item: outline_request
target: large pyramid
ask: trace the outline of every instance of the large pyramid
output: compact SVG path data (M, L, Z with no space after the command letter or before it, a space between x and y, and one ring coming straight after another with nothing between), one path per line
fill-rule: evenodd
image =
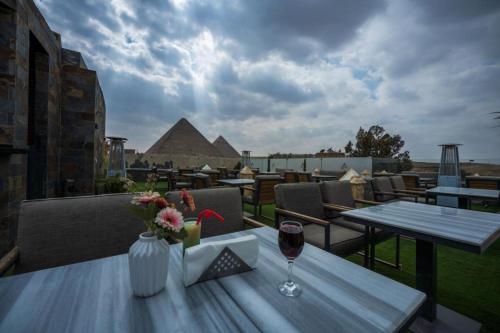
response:
M223 157L234 158L240 158L241 156L227 141L224 137L220 135L213 143L213 144Z
M182 118L173 126L155 143L146 151L146 154L179 155L199 155L217 157L221 157L221 153L188 121L184 118Z

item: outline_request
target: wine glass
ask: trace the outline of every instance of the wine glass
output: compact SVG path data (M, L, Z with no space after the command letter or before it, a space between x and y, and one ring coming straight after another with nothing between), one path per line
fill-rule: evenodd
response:
M303 224L293 221L284 221L280 223L279 234L279 246L282 253L288 260L288 279L277 286L282 295L290 297L296 297L300 295L302 291L300 286L292 280L292 271L294 260L301 254L304 244Z

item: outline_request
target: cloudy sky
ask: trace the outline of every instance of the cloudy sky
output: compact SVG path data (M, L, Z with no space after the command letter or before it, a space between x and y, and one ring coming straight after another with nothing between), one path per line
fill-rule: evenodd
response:
M129 137L128 147L144 151L180 117L186 117L211 141L221 134L238 150L249 149L256 155L277 152L314 152L327 147L343 148L349 139L353 139L359 127L380 124L390 132L401 134L413 157L419 159L439 157L438 143L462 142L461 154L463 158L500 158L500 130L491 112L500 111L500 1L440 0L372 0L362 1L340 0L254 0L250 1L174 0L35 0L52 29L61 33L64 47L80 51L89 67L97 71L107 104L107 134Z

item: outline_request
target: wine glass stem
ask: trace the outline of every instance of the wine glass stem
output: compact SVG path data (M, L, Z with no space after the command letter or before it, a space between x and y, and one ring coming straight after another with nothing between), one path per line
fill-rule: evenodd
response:
M292 260L288 260L288 283L291 284L292 282L292 270L294 261Z

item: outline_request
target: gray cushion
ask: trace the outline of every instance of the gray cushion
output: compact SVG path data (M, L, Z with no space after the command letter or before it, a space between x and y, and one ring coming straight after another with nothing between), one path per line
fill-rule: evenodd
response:
M384 176L385 177L377 177L373 179L373 184L376 191L391 193L394 193L393 188L391 182L389 178ZM395 196L391 195L378 195L377 198L380 201L387 201L395 199Z
M344 256L354 253L364 248L364 233L332 224L330 227L330 233L331 252L337 255ZM325 228L315 224L304 225L304 237L305 241L320 248L324 248L324 237Z
M221 222L215 219L203 222L201 233L201 238L224 234L243 230L244 226L242 211L242 207L240 189L236 188L216 188L195 190L189 191L195 201L196 209L193 213L190 210L182 211L185 217L197 217L198 213L205 209L212 209L224 217L225 221ZM180 192L168 192L166 196L167 201L175 203L180 210L183 207L180 203Z
M15 272L26 272L120 254L126 253L131 245L138 239L138 235L145 230L144 223L130 212L125 206L132 200L132 194L114 194L110 195L88 196L24 201L21 205L19 218L18 245L21 254Z
M405 184L402 176L393 176L389 178L391 179L392 185L396 190L406 190L406 186Z
M355 208L355 202L352 194L350 182L348 181L327 181L321 183L321 187L323 202L335 204Z
M325 216L319 183L289 183L287 184L279 184L275 186L276 207L284 209L321 219L325 218Z

